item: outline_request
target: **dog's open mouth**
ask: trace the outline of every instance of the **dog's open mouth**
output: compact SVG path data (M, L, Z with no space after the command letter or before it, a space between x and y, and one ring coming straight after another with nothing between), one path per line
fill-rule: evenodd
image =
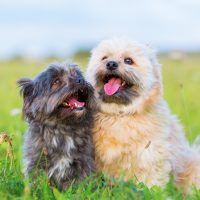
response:
M99 91L98 90L99 98L104 102L109 103L124 104L128 104L132 102L133 98L139 96L139 92L138 94L139 89L140 89L137 81L137 77L127 72L123 74L119 72L109 72L105 73L103 72L99 72L96 77L97 81L96 85Z
M104 84L104 91L106 95L111 96L115 94L121 90L129 86L126 82L125 80L124 80L120 77L118 76L108 75L106 76L105 76L103 80Z
M82 90L79 90L71 96L66 98L62 104L62 106L67 107L65 108L70 108L72 110L76 110L74 109L81 110L86 106L86 104L87 96L86 91Z

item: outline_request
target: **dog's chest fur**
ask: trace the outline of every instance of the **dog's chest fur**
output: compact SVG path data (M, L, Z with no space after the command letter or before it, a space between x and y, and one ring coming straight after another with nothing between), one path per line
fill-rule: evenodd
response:
M150 185L154 185L156 183L151 183L146 179L150 179L147 174L155 171L155 173L160 174L155 170L162 168L163 172L161 172L165 177L164 173L170 172L169 155L169 147L168 136L169 130L164 124L165 119L158 115L148 115L140 117L141 116L127 115L122 116L118 115L108 115L103 113L99 113L96 118L95 126L93 135L95 146L97 166L98 169L114 176L117 176L124 173L126 178L135 177L141 181L143 181Z
M43 137L44 141L44 145L46 149L49 162L53 163L50 166L49 164L48 175L50 179L53 175L57 177L58 180L64 177L65 172L70 166L73 162L73 155L72 151L76 149L77 148L75 145L72 134L73 134L69 127L65 126L61 127L54 129L46 127L44 129L44 133Z
M27 174L30 171L34 170L36 166L40 166L43 169L45 169L50 179L58 183L79 178L85 177L94 171L93 152L93 148L91 134L89 128L91 126L87 124L80 129L80 125L77 124L73 126L62 125L58 124L58 125L54 127L42 125L36 123L32 123L28 132L25 137L24 150L24 158L26 170Z

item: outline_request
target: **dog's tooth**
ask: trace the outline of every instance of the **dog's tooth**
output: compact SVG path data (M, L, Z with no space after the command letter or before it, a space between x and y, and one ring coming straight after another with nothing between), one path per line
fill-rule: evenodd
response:
M66 102L63 102L64 107L65 106L69 106L70 105Z
M123 81L122 86L124 86L126 84L125 81Z

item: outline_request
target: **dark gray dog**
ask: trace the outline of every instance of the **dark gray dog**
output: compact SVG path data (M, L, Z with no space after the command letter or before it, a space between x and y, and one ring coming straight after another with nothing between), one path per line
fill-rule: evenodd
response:
M24 99L23 113L29 125L29 129L26 135L24 145L24 154L25 174L34 177L38 174L40 170L47 172L50 182L57 186L59 189L64 190L74 181L79 181L91 174L94 170L93 147L91 134L91 130L93 122L93 114L95 107L95 102L92 85L85 81L77 65L71 64L61 64L51 64L45 71L41 73L33 80L27 78L23 78L18 81L18 84L21 88L21 93Z

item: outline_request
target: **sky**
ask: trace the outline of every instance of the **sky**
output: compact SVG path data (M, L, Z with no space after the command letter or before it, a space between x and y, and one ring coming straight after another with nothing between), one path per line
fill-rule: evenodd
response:
M80 49L90 49L103 39L110 38L117 36L124 36L134 40L149 44L159 51L168 50L178 50L191 51L200 50L200 0L0 0L0 59L10 58L14 55L20 55L36 57L41 57L51 55L64 56Z

